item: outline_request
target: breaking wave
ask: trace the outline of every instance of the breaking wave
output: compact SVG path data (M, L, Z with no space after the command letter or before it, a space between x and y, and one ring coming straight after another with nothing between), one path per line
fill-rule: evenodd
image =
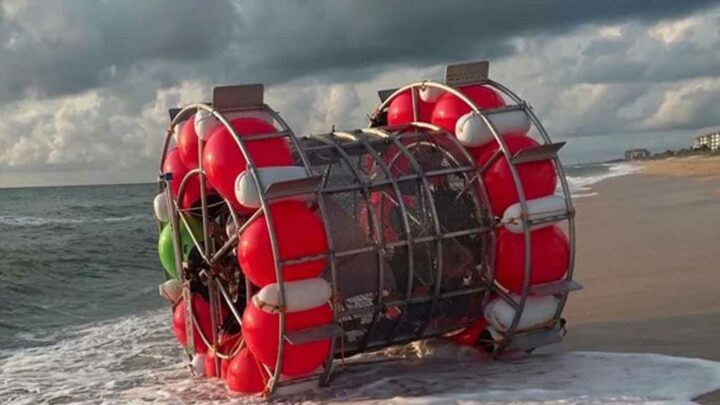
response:
M152 216L148 214L135 214L126 216L95 218L81 218L44 217L26 216L16 216L0 215L0 225L28 227L31 226L56 225L79 225L91 223L110 223L152 219Z

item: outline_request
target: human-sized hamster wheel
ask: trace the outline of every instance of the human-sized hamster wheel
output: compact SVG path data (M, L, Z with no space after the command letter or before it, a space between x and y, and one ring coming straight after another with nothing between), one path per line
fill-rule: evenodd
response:
M582 287L572 280L574 249L573 207L558 153L563 143L553 143L529 106L507 88L487 78L488 62L448 66L445 83L424 81L380 93L381 101L366 128L297 137L275 111L263 103L263 85L215 87L212 102L194 104L173 111L161 158L159 189L154 205L160 232L158 248L168 279L159 290L174 306L173 327L195 373L225 379L231 391L271 394L280 386L316 379L321 385L330 382L335 363L354 355L427 338L446 337L481 349L496 357L508 352L525 352L560 341L565 323L561 316L568 293Z

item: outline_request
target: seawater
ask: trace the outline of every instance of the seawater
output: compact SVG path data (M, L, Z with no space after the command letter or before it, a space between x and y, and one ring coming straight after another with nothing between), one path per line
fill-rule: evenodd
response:
M157 229L151 213L155 186L151 184L129 185L0 189L0 350L4 353L16 348L24 348L53 343L55 332L64 328L160 308L163 304L156 294L156 286L165 279L156 252Z
M156 253L157 231L152 215L152 200L157 190L153 184L130 185L0 189L0 403L161 402L225 401L228 397L222 383L193 380L182 364L183 355L171 333L171 311L157 294L157 287L165 278ZM606 366L610 368L607 375L620 375L613 367L626 368L627 358L577 356L533 360L526 373L515 363L494 366L471 363L448 363L443 357L421 367L405 365L385 373L386 366L375 366L358 374L349 373L338 383L341 388L302 397L324 401L343 398L379 400L407 396L433 401L438 398L479 401L534 399L541 392L522 390L526 381L532 381L546 362L554 362L565 368L552 378L562 379L565 374ZM649 384L627 394L632 402L652 394L653 388L666 386L665 373L683 363L686 374L678 377L677 392L664 397L688 399L697 394L699 385L687 385L696 373L713 371L702 387L720 382L720 368L713 363L684 363L651 357L637 359L637 364L649 368L658 368L657 378L642 373L625 377ZM580 196L592 194L591 185L607 178L631 173L638 168L627 164L593 163L566 167L573 194ZM593 398L603 398L604 394L623 395L624 381L618 381L616 385L609 384ZM571 391L540 395L545 401L573 398ZM478 377L484 380L483 391L472 391ZM443 372L448 384L435 378L436 372ZM353 375L369 379L367 384L352 379ZM461 358L465 353L447 349Z

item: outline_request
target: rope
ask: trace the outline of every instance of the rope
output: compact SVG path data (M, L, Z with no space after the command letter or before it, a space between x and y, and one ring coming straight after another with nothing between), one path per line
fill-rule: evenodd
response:
M272 314L273 313L287 313L287 306L279 306L268 303L261 300L256 296L253 300L253 301L259 309L263 310L266 308L270 308Z
M264 387L262 393L262 397L267 399L270 395L270 379L271 379L269 371L265 369L264 365L261 364L257 358L254 355L253 358L260 373L263 379ZM267 372L267 377L265 376Z

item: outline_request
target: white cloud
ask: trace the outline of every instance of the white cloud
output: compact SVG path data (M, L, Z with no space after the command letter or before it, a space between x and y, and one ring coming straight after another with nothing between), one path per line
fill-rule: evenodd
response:
M649 36L667 45L683 40L693 29L701 25L703 21L701 17L697 16L694 16L673 21L667 21L661 22L649 28L648 31Z
M622 36L622 27L618 26L604 26L606 27L601 27L598 31L599 36L603 38L618 38Z
M65 12L64 7L76 7L79 2L25 2L5 0L0 4L0 23L0 40L15 58L24 49L38 51L27 60L28 66L0 60L0 69L16 73L17 82L37 78L15 89L13 79L0 84L0 94L24 94L4 103L0 130L0 172L30 178L34 173L61 172L74 173L74 179L90 179L102 172L101 182L109 176L115 181L153 180L169 108L188 103L208 100L213 83L251 82L258 77L277 77L278 82L268 82L267 100L299 134L326 132L334 125L343 130L367 125L366 115L378 104L376 91L424 79L442 79L443 67L432 57L437 50L417 39L399 38L395 42L380 37L355 43L353 39L364 32L383 28L387 34L394 31L360 19L338 39L353 58L339 61L322 49L327 31L319 32L305 48L297 47L286 62L272 52L284 50L281 37L272 37L277 49L244 30L262 23L251 18L254 7L244 9L241 31L249 36L250 48L219 47L216 51L153 53L164 41L154 39L129 53L128 58L146 57L142 63L126 61L121 49L98 52L96 42L103 32L100 21L86 18L87 9L77 13ZM719 124L720 64L720 6L653 22L633 20L588 23L569 30L541 32L519 31L493 41L504 50L491 61L490 75L530 102L553 137L563 137L625 134L631 136L649 131L690 131ZM67 69L66 58L58 59L58 52L40 55L53 41L58 49L71 45L67 58L88 58L89 68L52 73L51 61ZM482 47L461 43L458 50L444 51L448 58L481 59L487 56ZM389 57L412 45L418 49L383 63L369 57L373 51ZM299 35L301 28L314 29L295 19L287 35ZM159 36L173 37L173 27L158 24ZM149 5L141 11L151 17L162 7ZM220 17L222 8L218 6L203 25ZM121 19L132 15L125 6L118 8ZM77 78L77 86L63 85L64 78ZM265 73L265 64L275 61L278 66ZM321 63L331 63L331 68L314 71ZM324 53L320 61L309 60L318 52ZM128 35L135 42L140 33ZM347 7L334 6L335 13ZM198 62L189 55L200 55Z

